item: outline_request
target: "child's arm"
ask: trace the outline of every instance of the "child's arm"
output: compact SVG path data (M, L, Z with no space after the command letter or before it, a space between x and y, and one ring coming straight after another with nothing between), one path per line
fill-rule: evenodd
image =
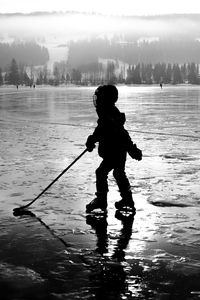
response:
M88 151L91 152L92 152L95 147L95 142L92 135L89 135L87 139L86 144L85 144Z
M134 159L138 160L138 161L142 160L142 152L138 147L137 149L137 145L133 143L129 134L127 130L125 130L126 134L126 138L127 150L128 154Z
M138 160L138 161L142 160L142 152L138 147L137 149L137 145L132 143L132 146L131 144L128 150L128 154L134 159Z
M89 152L92 152L95 147L95 143L99 141L102 131L102 129L100 125L98 124L93 133L93 134L88 136L86 143L86 147Z

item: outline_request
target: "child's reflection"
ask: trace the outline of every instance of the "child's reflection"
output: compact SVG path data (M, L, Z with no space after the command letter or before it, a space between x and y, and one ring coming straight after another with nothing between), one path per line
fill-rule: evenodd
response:
M115 216L117 219L121 221L122 225L122 226L115 250L113 255L112 256L113 258L117 258L118 261L122 261L124 259L125 255L125 251L124 251L127 247L132 234L132 227L134 218L133 214L128 215L124 215L124 214L117 210ZM93 215L87 215L86 220L87 224L91 226L95 231L97 238L97 245L96 252L103 255L103 254L108 252L108 239L107 228L108 224L107 222L107 218L105 215L101 216Z
M119 299L119 295L124 295L130 294L128 287L126 264L121 263L125 260L125 250L127 247L132 234L132 227L134 219L134 215L132 214L126 216L121 213L118 210L115 215L116 218L121 221L122 225L118 239L113 252L111 256L103 254L109 253L109 236L107 230L108 225L106 216L100 217L93 215L88 215L86 219L87 224L91 226L95 231L97 238L97 244L96 252L101 256L94 258L93 256L92 264L90 267L91 273L90 278L94 291L96 298L94 299Z
M93 230L94 228L97 238L96 246L97 244L96 252L102 255L108 252L108 241L107 228L108 222L107 224L107 219L105 215L98 217L94 215L87 215L86 218L86 223L92 227Z
M124 215L119 211L117 209L115 216L117 219L121 220L122 224L122 228L120 234L115 250L115 251L112 257L115 258L117 258L118 261L123 261L125 258L125 251L124 251L127 247L132 234L132 227L134 219L134 215L133 214L127 215L129 216Z

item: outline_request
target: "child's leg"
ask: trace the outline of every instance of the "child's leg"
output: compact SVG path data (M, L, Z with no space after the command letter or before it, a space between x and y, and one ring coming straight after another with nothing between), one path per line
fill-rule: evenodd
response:
M100 209L105 210L107 207L107 199L108 187L107 178L108 174L112 169L113 168L111 162L110 164L109 160L103 160L99 167L97 168L96 173L96 198L89 203L86 207L87 212L91 212L92 210L100 208Z
M120 193L123 199L126 195L126 194L131 192L131 189L129 181L124 170L125 169L115 168L113 172L113 175L116 181L119 188Z
M96 188L97 194L107 194L108 190L108 184L107 180L108 174L113 168L113 164L108 160L103 160L98 168L97 167L96 174Z
M119 159L117 164L116 164L114 168L113 175L116 181L119 188L120 194L122 198L123 199L115 204L115 205L117 209L121 209L123 207L127 206L131 208L134 208L134 204L132 196L131 187L128 179L125 172L125 163L126 159L122 158L124 159Z
M130 184L125 172L125 168L126 156L121 156L116 161L114 166L113 175L116 181L119 188L120 193L122 197L126 194L131 191L131 189Z

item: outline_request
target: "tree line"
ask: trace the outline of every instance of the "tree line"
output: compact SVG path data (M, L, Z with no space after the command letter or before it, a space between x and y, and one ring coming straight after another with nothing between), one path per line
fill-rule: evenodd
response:
M6 72L2 72L2 70L0 67L0 85L6 84L10 84L18 86L20 84L28 85L32 85L34 82L33 78L29 75L27 74L26 69L24 65L18 65L15 59L12 59L11 63L10 64L7 68L7 70Z
M127 73L126 83L139 84L143 83L148 84L156 83L175 84L189 83L190 84L200 84L199 65L194 63L185 64L181 65L177 64L171 64L159 63L154 65L150 64L138 64L134 66L128 68Z
M49 59L49 54L48 49L37 44L33 42L19 43L14 43L10 44L6 43L0 43L0 65L2 69L6 71L9 68L10 62L13 58L20 63L24 65L34 65L32 66L40 65L44 65Z
M129 65L121 64L117 61L109 60L104 64L95 62L82 65L76 68L70 68L67 62L65 61L54 63L53 71L49 70L46 65L36 68L29 68L29 72L27 72L27 67L17 63L15 59L12 60L7 71L3 73L0 68L0 84L27 85L37 84L38 85L45 84L56 85L73 83L71 84L94 85L104 83L112 83L119 84L117 83L134 84L156 84L160 83L169 84L179 84L183 83L196 84L200 84L199 65L193 62L186 64L168 64L164 63L150 64L139 63L135 65Z
M182 38L160 38L156 40L150 38L142 39L137 36L137 39L130 36L123 37L119 36L116 36L111 39L102 38L87 40L81 40L70 42L69 47L68 62L70 66L76 67L84 63L87 64L98 61L98 58L111 59L118 60L131 65L135 65L141 63L154 65L161 62L173 64L175 63L180 64L195 62L196 63L200 63L200 42L198 39Z

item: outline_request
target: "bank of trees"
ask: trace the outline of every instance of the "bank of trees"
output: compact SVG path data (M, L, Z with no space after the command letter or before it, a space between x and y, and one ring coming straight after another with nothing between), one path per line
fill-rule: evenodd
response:
M88 64L96 61L97 62L99 58L108 59L106 58L122 61L129 65L135 65L143 63L146 65L151 64L155 65L163 62L172 64L176 63L180 65L184 64L185 62L189 63L193 62L200 63L200 40L188 37L182 38L177 37L175 38L170 38L168 37L164 38L160 37L158 40L148 41L152 39L150 38L143 39L139 37L133 37L128 35L126 36L115 36L111 39L101 38L74 41L69 44L68 63L76 68L83 63Z
M26 67L23 65L22 64L18 65L15 59L13 58L8 68L7 72L5 72L4 77L1 68L0 71L0 84L6 84L17 85L21 84L28 85L33 84L33 78L29 75L28 75L26 71Z
M90 85L91 84L99 84L108 82L112 83L141 84L157 84L161 82L165 84L180 84L184 83L195 84L200 84L199 65L194 63L184 64L181 65L177 64L171 64L159 63L154 65L150 64L143 64L129 65L121 64L117 61L109 61L109 60L105 63L92 63L81 65L76 68L69 69L66 64L66 69L60 68L57 64L54 70L54 80L57 86L60 83L70 83Z
M184 64L181 65L177 64L171 64L159 63L154 65L150 64L143 64L129 65L121 64L117 61L109 61L102 63L92 63L81 65L76 68L70 68L66 61L55 63L52 72L47 67L47 65L41 66L39 68L29 67L17 63L15 59L13 58L8 68L7 72L2 73L2 69L0 69L0 85L5 84L20 85L32 85L33 83L38 85L47 84L53 85L68 84L94 85L104 83L112 83L116 84L120 83L131 84L157 84L161 82L165 84L180 84L184 83L195 84L200 84L199 65L194 63Z
M0 85L5 84L10 84L17 85L22 84L29 85L34 82L34 77L33 72L34 66L40 65L44 65L48 62L49 58L49 54L47 48L43 47L39 45L34 42L28 42L24 43L20 42L15 42L10 44L8 43L0 43Z
M48 49L37 44L33 42L19 43L14 42L10 44L6 43L0 43L0 65L2 69L6 70L9 64L13 57L16 61L21 64L28 65L35 65L33 66L39 65L43 65L48 62L49 58L49 54Z
M161 82L167 84L180 84L185 83L196 84L200 84L199 69L199 65L194 63L185 64L181 65L177 64L171 64L159 63L154 66L150 64L144 65L146 64L138 64L134 66L128 68L127 73L126 83L133 84L139 84L143 83L146 84L159 83Z

